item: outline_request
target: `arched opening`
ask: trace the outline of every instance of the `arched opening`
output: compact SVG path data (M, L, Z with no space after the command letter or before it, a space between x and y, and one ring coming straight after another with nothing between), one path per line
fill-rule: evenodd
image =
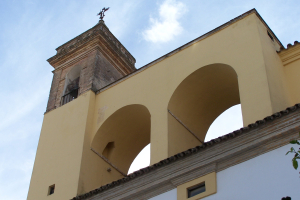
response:
M149 144L142 149L142 150L136 157L132 163L128 171L128 175L129 174L138 170L142 168L144 168L150 165L150 144Z
M108 163L112 165L112 169L115 167L124 174L127 174L130 166L133 161L142 150L146 146L150 143L150 131L151 121L150 114L147 108L142 105L135 104L133 105L129 105L119 109L108 118L101 126L97 132L91 144L92 150L100 154L103 158L108 160Z
M238 83L237 75L235 71L231 66L223 64L213 64L202 67L191 74L181 82L174 92L169 102L168 107L169 112L168 119L169 154L172 155L190 148L201 144L204 140L207 132L210 126L219 115L229 108L240 103Z
M206 142L216 138L234 131L239 129L243 127L243 119L241 111L241 104L239 104L229 108L216 118L210 126L205 137L204 143L205 142Z
M67 74L65 79L65 83L64 90L61 102L62 106L63 105L77 98L78 97L79 89L79 83L80 77L81 67L77 65L78 66L73 67Z

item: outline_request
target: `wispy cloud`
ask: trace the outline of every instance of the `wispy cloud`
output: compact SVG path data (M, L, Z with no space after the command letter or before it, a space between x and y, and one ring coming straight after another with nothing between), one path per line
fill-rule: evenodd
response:
M187 9L186 5L181 2L174 0L165 0L159 7L159 14L158 18L156 18L150 17L150 24L151 24L150 28L146 30L142 33L145 40L150 41L155 43L160 42L167 42L171 40L176 36L182 33L183 29L179 22L179 20L187 10Z

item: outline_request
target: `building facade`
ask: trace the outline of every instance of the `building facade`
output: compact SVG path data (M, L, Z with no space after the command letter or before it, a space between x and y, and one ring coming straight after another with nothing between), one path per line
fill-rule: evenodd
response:
M135 59L109 30L102 19L97 25L57 48L57 54L47 61L55 68L47 108L44 118L27 200L62 199L140 199L201 199L260 199L258 195L278 195L278 199L290 192L299 197L289 189L299 182L299 178L286 183L284 178L291 179L289 170L293 171L290 165L281 154L289 149L288 142L298 137L299 127L300 78L300 44L296 42L285 49L276 36L257 12L253 9L161 57L138 70L134 68ZM209 126L222 112L237 104L241 104L244 128L235 132L206 143L204 139ZM130 175L126 175L132 162L141 150L151 142L151 166ZM270 162L277 165L270 167Z

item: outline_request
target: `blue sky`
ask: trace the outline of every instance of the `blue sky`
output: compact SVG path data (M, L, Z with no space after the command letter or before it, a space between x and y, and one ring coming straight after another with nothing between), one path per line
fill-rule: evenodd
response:
M299 0L291 0L287 1L279 0L253 0L249 1L231 0L224 1L218 0L135 0L74 0L70 1L64 0L49 1L28 0L24 1L18 0L0 0L0 65L1 69L0 78L0 95L1 99L0 110L0 189L1 199L12 200L26 199L42 122L52 79L52 67L45 61L56 53L55 48L80 34L95 25L98 21L97 13L105 6L110 8L104 19L111 31L131 53L137 59L136 68L140 67L184 44L251 9L256 8L260 14L284 45L300 39L300 5ZM233 118L218 119L213 132L223 134L240 126L240 112L238 108L227 115Z

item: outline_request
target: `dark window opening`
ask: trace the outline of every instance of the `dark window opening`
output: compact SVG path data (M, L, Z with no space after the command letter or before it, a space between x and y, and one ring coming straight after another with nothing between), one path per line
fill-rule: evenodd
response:
M187 189L188 197L189 198L197 195L206 191L205 184L205 182L202 183L195 186L193 186Z
M273 42L274 40L274 39L272 35L267 31L268 36L270 37Z
M48 195L52 195L53 194L55 189L55 185L51 185L50 187L49 185L48 194Z
M79 77L69 83L66 88L66 92L65 92L66 94L62 96L61 106L62 105L63 105L77 98L78 97L79 85Z
M63 105L77 98L78 96L78 92L79 88L78 88L76 89L75 89L71 91L63 96L62 97L62 105Z

